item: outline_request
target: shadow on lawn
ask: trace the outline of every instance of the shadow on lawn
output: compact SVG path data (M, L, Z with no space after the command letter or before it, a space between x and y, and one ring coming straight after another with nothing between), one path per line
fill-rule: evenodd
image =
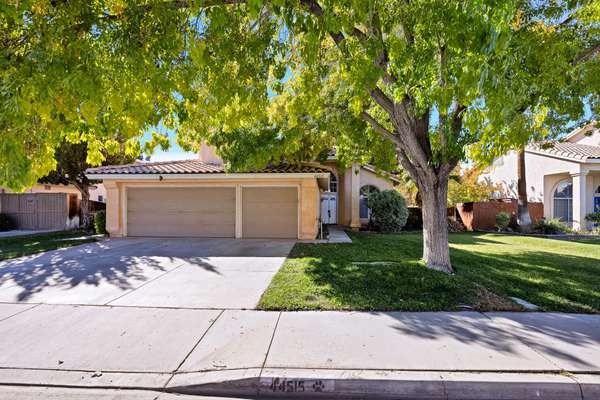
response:
M600 312L600 259L591 257L562 254L538 250L496 254L489 252L477 253L454 248L451 253L457 276L466 280L477 283L500 295L517 297L539 306L545 311L556 311L594 313Z
M11 288L17 287L21 290L14 297L14 301L25 301L48 288L56 288L67 290L83 285L96 286L107 283L126 291L138 286L149 279L185 263L199 267L216 274L220 274L219 270L209 262L206 257L223 254L223 251L215 250L202 252L188 240L134 239L132 240L114 240L103 242L98 242L70 248L65 248L11 260L0 262L0 293Z
M597 244L576 244L584 247L580 252L590 257L541 250L527 251L531 247L515 249L511 243L503 241L506 237L474 234L451 235L451 257L457 273L453 277L426 269L420 261L421 253L421 236L397 235L381 235L376 240L366 235L353 235L354 244L334 247L302 247L291 256L298 258L307 257L306 275L320 288L320 295L332 300L343 309L428 311L453 310L460 304L477 304L474 286L479 285L498 295L519 297L539 306L544 310L595 313L600 312L600 258L592 255L599 254ZM391 264L376 263L369 265L369 261L391 261ZM469 249L457 248L456 245L470 245Z

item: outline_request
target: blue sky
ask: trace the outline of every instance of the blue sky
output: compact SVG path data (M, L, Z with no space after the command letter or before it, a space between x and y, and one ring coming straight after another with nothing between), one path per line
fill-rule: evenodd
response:
M185 152L176 142L176 132L172 130L168 129L161 125L157 127L149 130L144 134L143 141L151 139L151 132L156 131L162 134L168 134L170 142L170 147L168 151L163 151L157 147L151 157L149 161L165 161L174 160L193 159L197 158L197 154L192 152Z

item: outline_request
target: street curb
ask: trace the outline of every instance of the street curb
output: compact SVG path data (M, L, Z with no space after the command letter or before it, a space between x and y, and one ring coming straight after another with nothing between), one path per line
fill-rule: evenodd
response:
M583 400L600 399L600 374L588 374L516 372L464 372L428 371L350 370L264 368L221 370L196 372L164 373L132 373L106 372L95 378L92 373L75 371L0 369L0 386L28 386L99 389L141 390L191 395L248 398L273 398L376 399L480 400L577 399Z
M354 370L266 369L261 372L256 369L185 373L176 374L164 390L173 393L210 396L236 396L256 398L290 398L357 399L361 398L378 399L442 399L478 400L579 399L600 399L600 375L581 375L540 373L470 372L394 371Z

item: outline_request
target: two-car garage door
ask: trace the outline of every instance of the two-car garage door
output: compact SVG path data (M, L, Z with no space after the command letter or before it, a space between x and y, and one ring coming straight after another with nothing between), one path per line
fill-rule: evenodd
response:
M227 187L217 187L205 188L196 187L192 188L127 188L127 236L182 237L235 237L235 188Z
M129 187L127 191L126 213L127 217L127 236L184 237L235 237L236 229L236 187L141 188ZM296 238L298 230L298 196L296 187L242 187L241 192L241 207L239 207L242 238Z

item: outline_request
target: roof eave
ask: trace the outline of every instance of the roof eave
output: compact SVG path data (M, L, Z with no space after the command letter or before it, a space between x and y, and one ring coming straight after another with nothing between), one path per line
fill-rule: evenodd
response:
M597 123L597 121L593 120L587 124L583 126L576 128L568 134L566 135L565 140L568 140L576 136L581 133L583 133L592 128L594 128Z
M306 172L300 173L266 172L264 173L167 173L163 174L157 173L126 173L124 174L106 173L86 174L87 178L93 180L139 180L152 181L175 180L205 180L228 179L268 179L295 178L329 178L330 172L318 172L310 173Z
M593 164L600 163L600 159L598 158L580 157L576 157L558 154L542 150L527 148L525 151L529 153L550 157L578 163L589 163Z

